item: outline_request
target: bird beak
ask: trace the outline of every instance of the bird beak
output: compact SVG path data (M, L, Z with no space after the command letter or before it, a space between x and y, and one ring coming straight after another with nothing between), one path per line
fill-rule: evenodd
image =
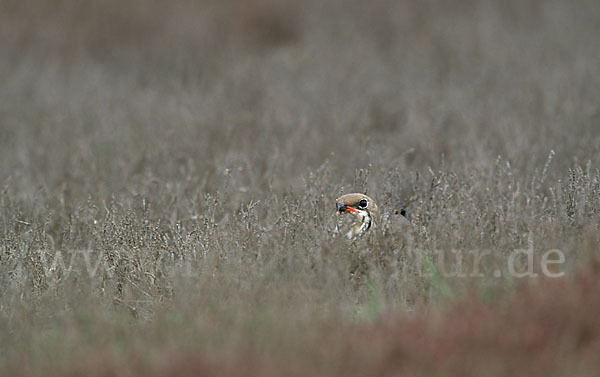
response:
M351 207L346 206L343 202L340 202L337 206L337 211L345 213L352 212L358 213L359 211Z

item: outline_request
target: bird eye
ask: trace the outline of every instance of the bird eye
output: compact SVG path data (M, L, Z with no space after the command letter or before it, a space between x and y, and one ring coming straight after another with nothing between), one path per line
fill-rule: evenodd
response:
M365 199L361 199L363 200L360 200L358 207L362 209L363 209L367 208L368 204L368 201Z

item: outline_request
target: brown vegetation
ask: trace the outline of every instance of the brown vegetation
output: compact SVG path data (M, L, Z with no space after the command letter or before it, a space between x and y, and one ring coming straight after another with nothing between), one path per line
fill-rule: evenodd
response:
M0 363L2 375L312 375L580 375L598 370L598 259L600 212L600 63L599 6L596 1L423 1L172 1L105 0L78 3L38 0L0 1ZM336 197L349 192L367 192L383 210L409 198L414 227L408 234L386 234L377 229L355 243L332 237ZM532 249L535 278L515 278L506 268L514 249ZM545 251L558 248L566 258L553 272L565 272L564 278L544 278L540 265Z

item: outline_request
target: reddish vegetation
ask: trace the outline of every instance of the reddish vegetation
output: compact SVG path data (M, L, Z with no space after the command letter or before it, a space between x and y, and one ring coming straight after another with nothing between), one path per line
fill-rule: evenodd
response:
M349 325L344 329L334 326L306 344L302 352L291 352L276 356L261 354L246 350L233 355L216 358L208 358L189 352L163 352L158 360L150 362L119 362L97 355L71 366L71 370L58 372L62 375L113 376L119 375L138 376L233 376L237 375L256 376L287 375L294 376L315 375L364 376L412 375L421 376L504 376L521 375L534 376L579 375L600 370L600 267L600 260L596 260L571 279L551 279L522 284L511 296L486 305L478 298L472 298L453 303L444 310L429 313L422 307L411 319L390 315L374 324Z
M535 376L562 375L581 375L581 373L600 370L600 283L598 277L600 264L596 261L572 280L548 280L532 284L524 284L509 298L487 306L477 298L454 304L440 319L420 316L409 320L400 320L391 316L373 326L365 326L350 336L343 358L353 361L350 367L339 375L397 375L404 372L408 375L504 376L519 375Z

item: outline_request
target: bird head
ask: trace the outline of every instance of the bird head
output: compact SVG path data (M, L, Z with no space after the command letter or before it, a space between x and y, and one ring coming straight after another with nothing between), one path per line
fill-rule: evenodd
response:
M353 216L355 219L355 223L345 235L350 239L352 239L363 234L372 226L374 217L377 212L377 206L373 200L366 195L358 193L352 193L350 194L346 194L336 199L336 209L338 213Z

